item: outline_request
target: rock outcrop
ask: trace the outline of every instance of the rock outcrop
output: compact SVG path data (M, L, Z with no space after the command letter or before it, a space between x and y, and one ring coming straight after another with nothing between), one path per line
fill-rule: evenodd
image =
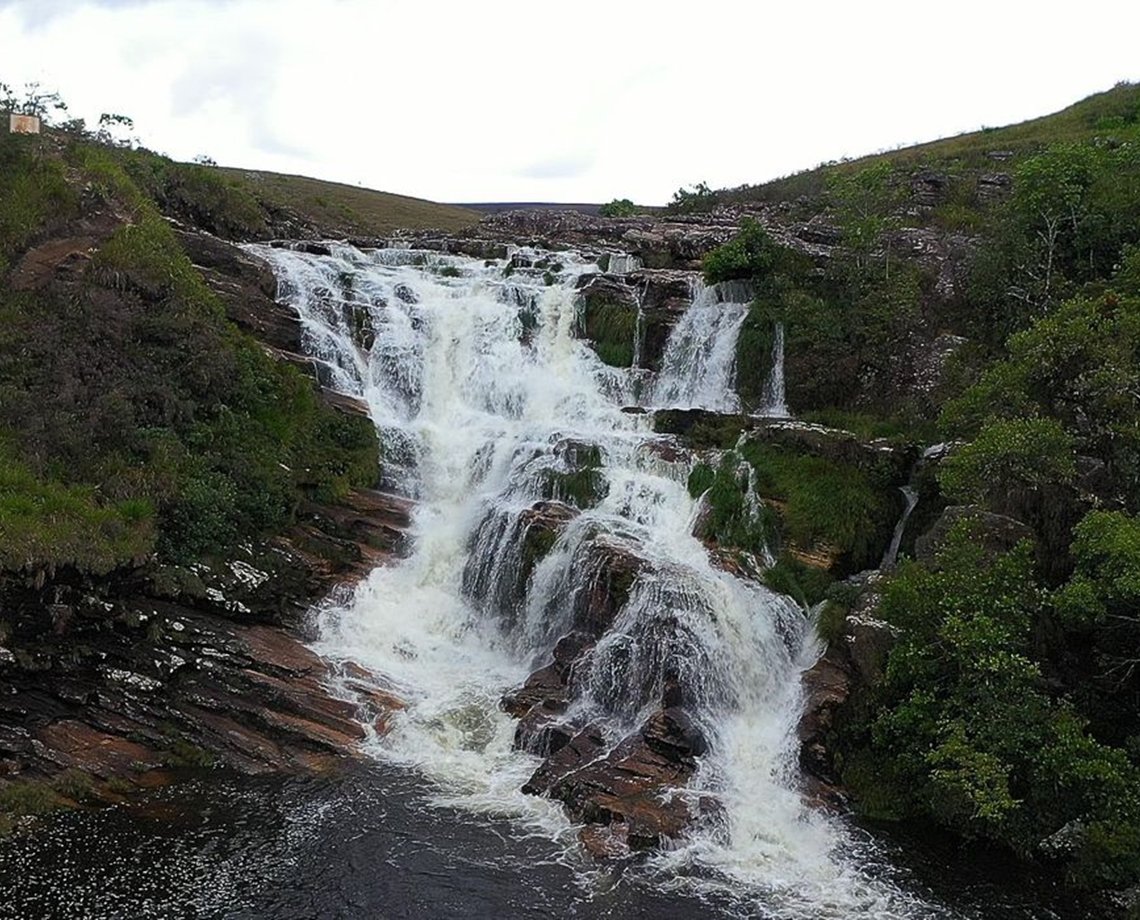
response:
M247 773L324 770L355 754L369 724L383 731L387 714L402 705L380 679L323 661L303 644L312 606L406 550L411 507L406 499L358 488L335 503L302 502L289 529L186 566L160 565L152 560L99 577L66 570L0 573L0 781L45 779L64 770L86 773L107 787L144 781L155 770L216 762ZM301 325L293 311L275 301L276 282L269 267L241 249L208 234L176 225L177 238L190 260L222 302L231 321L257 339L273 355L315 375L314 363L301 354ZM123 225L126 216L98 209L25 253L10 278L15 286L29 291L53 283L79 284L95 250ZM367 413L358 400L323 390L326 403L349 414Z

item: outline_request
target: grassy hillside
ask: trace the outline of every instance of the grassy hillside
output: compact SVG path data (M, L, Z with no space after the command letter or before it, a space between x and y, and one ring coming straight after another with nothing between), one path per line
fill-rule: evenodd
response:
M898 169L930 168L985 172L1001 168L1054 144L1086 142L1135 122L1140 111L1140 84L1122 83L1109 90L1086 98L1056 113L1005 127L988 128L897 150L878 153L839 163L826 164L764 183L714 192L717 203L793 200L801 196L817 196L824 192L828 173L854 173L873 165L887 163ZM995 154L1011 154L1009 158L995 159Z
M271 207L286 208L297 212L311 223L329 230L331 236L379 236L400 229L430 229L455 230L475 224L480 215L462 206L447 205L416 198L299 176L233 168L216 168L219 172Z

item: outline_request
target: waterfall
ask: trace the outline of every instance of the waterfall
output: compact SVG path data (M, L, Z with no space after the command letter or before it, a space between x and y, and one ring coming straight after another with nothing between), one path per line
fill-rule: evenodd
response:
M782 322L776 322L772 358L772 369L765 388L764 406L758 414L767 417L787 417L789 413L786 401L785 378L784 374L785 330Z
M641 259L631 254L623 253L606 253L607 260L606 271L612 274L625 274L636 271L642 267Z
M358 662L383 677L407 705L368 746L377 759L416 769L430 781L432 802L512 818L534 831L571 844L576 838L559 804L520 792L539 760L514 746L515 723L499 707L501 697L549 659L552 642L594 617L613 617L581 668L572 710L601 725L612 740L637 725L660 699L664 681L676 681L708 741L692 793L716 795L727 806L725 823L696 830L678 848L654 858L653 867L680 883L727 887L774 918L922 917L894 884L863 868L856 838L840 822L806 807L796 786L795 726L801 709L799 674L820 651L801 612L789 599L717 568L691 530L697 506L686 489L687 462L661 459L646 416L626 413L609 369L573 334L575 282L591 265L573 253L558 253L561 273L553 286L527 257L507 263L390 248L372 253L334 244L331 256L251 246L278 274L281 298L301 315L306 349L326 367L330 384L366 400L381 435L385 486L418 497L411 556L371 574L348 603L321 611L317 649L326 656ZM731 375L735 343L751 293L733 287L701 288L672 340L656 398L662 403L736 408ZM616 559L629 565L629 595L607 612L598 607L599 568ZM542 558L529 560L528 547L545 517L560 521Z
M893 534L892 539L886 551L880 564L880 570L889 570L895 566L908 519L916 506L918 501L918 492L912 487L908 485L899 487L905 498L905 506Z
M752 299L751 286L741 282L727 282L709 286L698 280L694 285L691 305L671 332L667 342L660 373L651 393L650 401L653 406L664 408L699 408L728 413L740 412L740 401L735 390L736 344Z

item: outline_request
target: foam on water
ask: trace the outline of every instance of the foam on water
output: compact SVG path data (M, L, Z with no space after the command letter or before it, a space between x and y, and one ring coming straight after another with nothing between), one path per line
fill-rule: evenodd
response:
M282 298L299 310L309 352L321 360L330 384L367 401L384 446L384 485L420 499L413 523L414 549L408 558L371 574L348 604L323 611L318 651L357 662L385 677L409 706L393 716L390 733L369 743L376 757L420 770L435 782L439 801L517 819L552 838L574 840L560 805L518 791L539 761L513 747L515 723L499 709L500 696L549 659L550 647L578 616L595 577L598 554L623 553L638 561L628 600L587 661L588 674L569 714L601 720L615 741L658 706L665 681L678 681L710 745L690 794L713 793L725 803L725 818L654 861L666 883L727 886L766 915L789 918L934 916L879 873L841 822L805 807L795 786L794 729L801 707L799 674L818 653L806 615L789 599L718 569L691 530L698 506L686 489L686 462L661 459L645 416L620 411L632 392L632 374L604 366L585 343L574 338L575 283L590 263L562 252L559 282L547 286L539 270L394 248L371 252L335 245L331 257L257 246L278 274ZM739 410L732 384L733 352L751 294L731 286L697 289L693 305L673 333L654 393L656 404ZM527 510L549 495L550 475L573 471L588 454L604 484L601 501L574 517L528 578L520 577Z

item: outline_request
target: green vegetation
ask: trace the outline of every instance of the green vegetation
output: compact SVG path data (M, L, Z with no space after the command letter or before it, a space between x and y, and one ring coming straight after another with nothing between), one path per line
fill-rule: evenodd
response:
M479 213L464 208L338 183L297 176L258 171L224 168L213 168L259 202L265 213L297 213L305 221L321 229L322 235L332 237L368 237L385 236L399 229L436 229L452 231L473 225L479 220Z
M4 531L0 568L52 572L60 566L97 574L139 562L154 553L167 560L188 560L286 525L304 497L330 499L375 481L378 451L374 430L367 420L348 418L322 405L313 380L266 355L262 347L227 323L224 308L191 263L159 209L188 194L184 171L154 167L152 157L75 138L50 155L26 138L3 135L0 150L0 215L0 266L16 267L26 247L53 233L67 234L67 221L80 216L78 188L90 189L82 208L88 220L108 226L91 260L70 271L58 271L31 290L0 289L0 524ZM233 234L247 199L210 179L219 195L202 194L196 221Z
M977 175L1003 168L1052 144L1067 143L1086 143L1098 137L1113 136L1133 129L1140 121L1140 88L1137 84L1121 83L1112 89L1089 97L1057 113L1006 127L989 128L898 150L879 153L839 163L829 163L760 185L717 191L712 194L717 204L808 200L810 208L824 195L828 175L837 172L854 173L885 162L895 170L946 169L967 189L966 200L974 203Z
M791 597L804 607L811 607L827 598L834 584L833 578L826 569L806 564L785 552L763 575L764 583L773 590ZM831 637L841 629L846 608L829 602L822 612L817 628L822 636Z
M571 444L566 450L564 457L566 469L544 469L544 494L547 498L565 502L583 510L593 508L605 498L608 491L608 482L601 467L602 457L600 448L595 445Z
M902 637L890 655L885 679L874 690L874 705L846 762L845 777L869 810L887 818L923 814L964 835L992 840L1028 857L1050 851L1049 837L1065 830L1069 848L1050 854L1062 861L1070 882L1079 887L1124 886L1140 876L1140 772L1124 751L1095 740L1072 702L1051 692L1035 652L1035 627L1050 610L1050 594L1037 583L1029 545L988 562L972 521L961 521L939 555L937 571L906 563L886 587L880 615L902 629ZM1087 585L1074 583L1061 592L1062 596L1088 596ZM1103 532L1103 521L1094 520L1085 532Z
M953 454L942 467L939 479L944 493L952 500L968 503L1002 504L1014 493L1070 483L1076 475L1076 463L1072 439L1054 419L1030 419L992 420L982 428L974 440Z
M785 335L785 373L789 403L798 411L851 411L859 398L883 415L888 414L889 379L894 367L893 343L906 337L918 318L923 278L913 264L902 262L874 249L871 232L877 226L881 234L889 224L890 200L880 203L879 213L871 210L874 198L869 196L851 209L851 224L844 229L854 242L821 270L813 269L811 260L775 242L759 224L746 218L736 238L707 254L702 265L706 281L749 280L757 292L737 342L737 388L746 409L761 408L772 365L776 325L783 324ZM917 417L920 410L891 399L889 414Z
M704 181L697 183L693 188L682 187L675 192L667 210L676 213L690 213L711 210L718 203L716 194Z
M17 819L45 814L58 809L63 805L60 795L49 783L35 780L20 780L0 783L0 835L9 832Z
M897 518L897 509L888 496L891 491L883 476L840 462L747 440L738 450L728 452L716 468L702 462L694 467L687 486L694 497L705 494L709 511L703 532L722 546L755 553L784 546L835 557L839 571L854 571L876 565ZM834 576L816 567L804 565L785 552L766 577L770 586L812 605L823 597Z
M689 476L688 487L693 497L705 496L708 517L703 529L703 535L716 541L718 545L760 554L773 543L776 533L776 521L770 508L759 500L750 487L750 469L737 452L728 452L716 469L706 464L697 464Z
M986 545L985 519L977 515L958 524L931 565L904 563L886 586L880 615L902 629L881 683L864 691L841 744L842 774L868 814L889 818L923 816L965 836L987 839L1027 857L1057 860L1075 888L1127 887L1140 880L1140 663L1140 480L1140 404L1136 401L1140 315L1135 252L1116 220L1102 220L1107 235L1080 237L1078 268L1055 249L1051 289L1075 291L1066 301L1047 297L1009 322L1015 329L1000 353L940 414L944 435L967 440L937 470L945 497L1014 518L1030 526L1037 540L997 557ZM1061 190L1066 180L1054 177L1043 185Z
M590 340L597 355L606 364L616 367L631 367L633 363L637 330L637 309L633 306L609 301L599 297L586 297L578 319L583 337Z
M599 209L600 216L617 218L634 216L637 212L637 207L630 199L625 198L621 199L615 199L604 205Z
M897 507L889 500L890 486L877 475L843 463L762 444L750 443L743 448L743 454L756 472L756 488L759 493L781 503L781 517L787 538L806 550L818 545L831 548L844 562L842 568L855 571L876 565L897 517Z

